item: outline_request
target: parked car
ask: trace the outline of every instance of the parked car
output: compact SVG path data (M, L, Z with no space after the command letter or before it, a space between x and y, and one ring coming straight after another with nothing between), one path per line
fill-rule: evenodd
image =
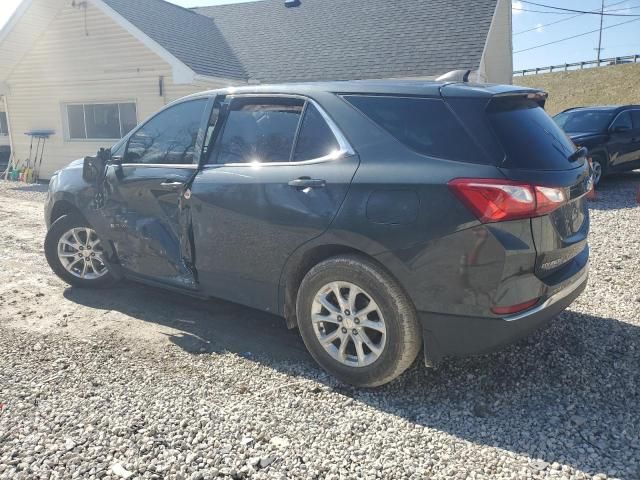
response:
M566 110L554 117L555 121L570 137L577 145L587 147L593 163L594 180L597 185L604 176L610 173L629 171L640 168L640 105L620 106L580 107Z
M232 88L199 94L174 102L135 129L109 151L75 162L52 177L46 208L46 257L53 271L69 284L80 287L104 287L123 277L205 298L216 297L284 316L290 328L298 328L311 355L323 367L344 382L366 387L380 386L397 377L415 361L423 345L428 365L446 356L487 352L523 336L566 309L584 289L587 281L589 213L584 198L592 186L587 159L544 111L545 93L517 87L446 83L362 81Z

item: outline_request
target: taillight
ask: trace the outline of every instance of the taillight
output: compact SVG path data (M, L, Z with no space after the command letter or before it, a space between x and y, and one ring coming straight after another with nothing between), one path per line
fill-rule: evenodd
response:
M491 308L492 312L497 315L509 315L519 313L529 309L536 305L540 300L537 298L523 303L511 306L495 306Z
M482 223L491 223L526 218L531 218L546 215L563 205L567 200L566 192L563 188L545 187L507 180L493 179L471 179L463 178L450 181L449 186L457 196L478 218Z

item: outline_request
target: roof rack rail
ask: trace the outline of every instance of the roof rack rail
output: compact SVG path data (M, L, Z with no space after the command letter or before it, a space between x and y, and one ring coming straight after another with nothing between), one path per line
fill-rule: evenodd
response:
M470 74L472 70L468 69L466 70L454 70L447 73L438 77L435 81L444 82L459 82L468 83Z

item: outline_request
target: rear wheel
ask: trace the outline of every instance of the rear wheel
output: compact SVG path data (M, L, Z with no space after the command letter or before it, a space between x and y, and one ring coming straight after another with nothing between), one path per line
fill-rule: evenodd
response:
M329 259L317 265L305 276L299 291L297 303L297 316L302 337L313 358L326 370L343 382L362 387L376 387L391 381L403 373L415 360L422 346L420 330L414 307L396 281L382 268L366 258L357 256L342 256Z
M99 288L109 286L115 281L110 273L104 256L105 254L103 246L97 234L80 214L69 214L58 219L52 224L45 238L45 253L48 263L56 275L66 282L74 286L89 288Z

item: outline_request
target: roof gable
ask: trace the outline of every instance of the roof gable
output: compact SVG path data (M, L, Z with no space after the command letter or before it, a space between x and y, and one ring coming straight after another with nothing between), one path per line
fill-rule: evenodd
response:
M385 0L350 1L346 0L302 0L300 6L286 9L283 0L263 0L256 2L197 8L195 12L213 19L219 30L244 66L250 78L262 82L378 78L431 77L453 70L466 68L475 70L479 68L487 37L497 4L497 0L405 0L401 2Z
M212 19L195 12L161 0L101 0L108 6L198 74L208 76L236 80L246 80L247 75L242 65Z

